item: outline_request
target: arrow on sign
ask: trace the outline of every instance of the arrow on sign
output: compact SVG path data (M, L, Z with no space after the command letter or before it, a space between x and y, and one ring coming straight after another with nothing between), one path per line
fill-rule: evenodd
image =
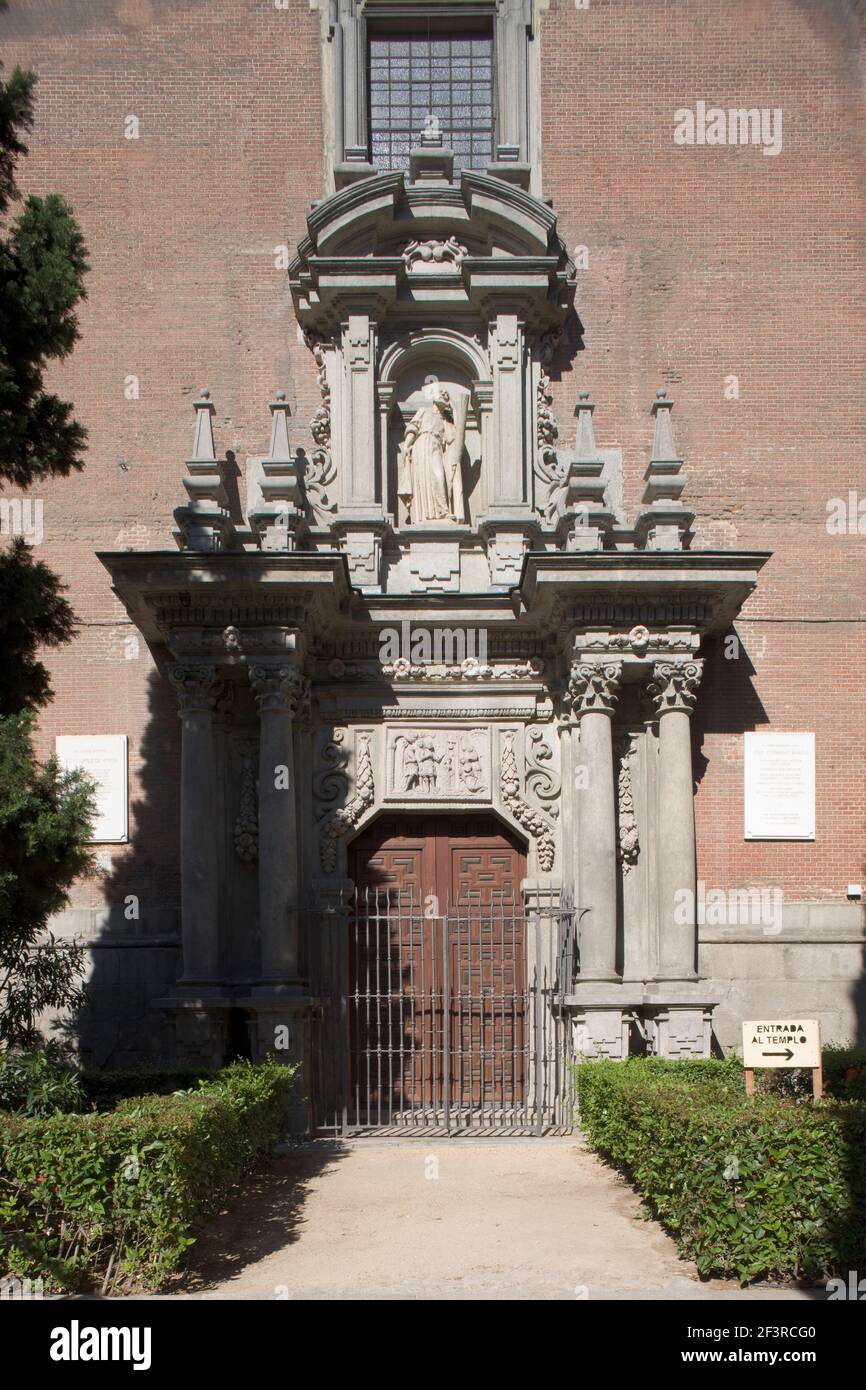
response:
M789 1060L794 1056L794 1052L789 1048L782 1052L770 1052L764 1051L761 1055L771 1057L783 1057L787 1060Z

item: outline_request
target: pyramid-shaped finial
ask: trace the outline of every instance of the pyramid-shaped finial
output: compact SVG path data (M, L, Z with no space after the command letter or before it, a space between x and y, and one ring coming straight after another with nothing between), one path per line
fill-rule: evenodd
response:
M173 535L180 549L205 552L232 549L235 537L225 486L226 461L217 459L213 431L214 406L209 389L203 389L194 403L196 418L193 454L187 461L187 473L183 481L189 500L186 506L175 509L174 515L177 525Z
M589 391L584 391L579 394L578 404L574 407L577 418L577 430L575 450L575 462L596 462L598 458L598 452L595 439L592 416L595 409L595 404L589 400Z
M272 415L272 423L269 460L276 462L288 462L292 457L290 449L288 427L288 418L291 412L286 399L286 391L279 391L269 407Z
M654 437L651 463L681 463L682 459L676 452L673 437L671 416L674 403L667 399L667 392L661 388L657 393L651 409L655 419Z
M215 407L211 399L210 389L203 388L199 397L194 403L196 414L195 433L193 451L191 458L196 461L215 460L216 456L213 431L213 416L215 412Z
M654 434L651 458L645 473L644 508L638 516L635 529L636 538L649 550L676 550L686 548L695 514L679 501L687 480L682 468L682 458L676 453L671 422L672 403L664 389L657 391L651 409L654 419Z

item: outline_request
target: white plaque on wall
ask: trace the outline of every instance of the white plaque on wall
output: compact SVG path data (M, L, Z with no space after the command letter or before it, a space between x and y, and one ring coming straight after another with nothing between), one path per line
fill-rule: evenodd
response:
M82 769L96 782L96 814L91 843L125 842L128 837L127 735L107 735L102 736L57 736L56 741L56 752L59 763L65 770Z
M744 839L811 840L815 839L815 733L750 732L745 734L744 763Z

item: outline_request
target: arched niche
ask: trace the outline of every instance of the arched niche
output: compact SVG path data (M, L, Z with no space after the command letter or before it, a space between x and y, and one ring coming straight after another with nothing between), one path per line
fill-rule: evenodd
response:
M380 366L379 394L382 417L382 455L386 462L387 507L399 529L407 528L406 506L397 493L398 461L407 426L417 410L438 391L448 391L462 439L460 465L463 487L463 515L457 517L457 524L474 527L486 504L484 462L492 395L487 357L476 341L448 329L407 335L384 352Z

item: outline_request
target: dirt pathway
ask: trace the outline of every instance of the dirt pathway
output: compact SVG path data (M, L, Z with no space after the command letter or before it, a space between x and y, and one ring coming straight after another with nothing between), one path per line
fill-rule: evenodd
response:
M186 1293L216 1298L408 1299L468 1299L697 1298L742 1297L734 1283L700 1284L693 1267L679 1259L673 1243L656 1223L641 1219L640 1201L627 1184L573 1138L535 1140L366 1140L340 1146L309 1147L276 1160L206 1232L196 1250ZM792 1297L790 1292L766 1290L746 1297Z

